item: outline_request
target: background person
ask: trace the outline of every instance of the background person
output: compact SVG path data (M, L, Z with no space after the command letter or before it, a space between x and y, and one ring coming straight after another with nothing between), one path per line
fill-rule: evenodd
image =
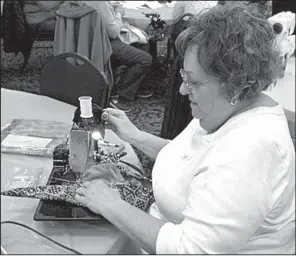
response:
M127 67L126 72L121 75L120 79L114 79L118 81L114 86L115 89L112 95L119 95L120 100L132 101L136 100L136 97L150 97L154 93L144 88L140 88L147 74L149 73L152 62L152 58L150 54L139 49L131 45L125 43L120 40L119 36L121 29L125 27L124 23L122 21L121 17L124 13L123 9L117 6L116 9L119 11L116 13L112 4L108 1L83 1L99 9L104 21L105 21L107 31L112 47L113 53L111 57L112 67L114 69L121 65L126 65ZM117 104L119 108L123 108L122 104Z
M23 11L25 15L27 23L31 25L33 25L41 23L48 20L53 20L52 24L52 28L54 31L54 26L55 22L56 12L62 4L65 1L24 1L24 7Z

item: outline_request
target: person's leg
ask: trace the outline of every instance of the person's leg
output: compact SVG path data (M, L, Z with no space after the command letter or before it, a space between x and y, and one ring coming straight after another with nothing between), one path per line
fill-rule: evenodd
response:
M136 99L137 92L143 81L146 76L150 70L150 67L152 63L152 58L150 54L143 51L125 43L124 43L119 39L115 39L110 41L111 43L113 52L111 58L112 66L119 66L123 65L127 66L125 73L121 75L120 79L118 79L118 82L114 85L117 93L119 96L126 100L132 101Z

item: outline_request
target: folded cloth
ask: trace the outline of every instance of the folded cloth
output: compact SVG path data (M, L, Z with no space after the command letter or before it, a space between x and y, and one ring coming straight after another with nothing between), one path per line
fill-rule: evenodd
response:
M20 197L39 199L47 200L64 201L74 204L80 205L79 204L75 199L76 191L81 185L77 181L77 183L66 185L53 185L41 186L29 187L17 188L6 191L1 192L1 195L7 196Z
M95 154L94 155L94 163L101 163L99 164L108 163L118 163L123 156L127 155L127 152L123 152L115 153L111 152L108 150L108 146L103 145L99 145L99 152Z
M39 199L46 200L63 201L80 206L83 206L77 202L75 197L77 189L82 186L80 182L77 182L73 184L61 185L55 185L39 186L31 187L17 188L6 191L1 192L1 195L6 196L19 197ZM144 211L146 211L150 205L154 202L154 198L152 190L149 189L140 185L135 185L128 181L123 182L118 182L107 184L112 188L118 190L122 199L134 206Z
M112 183L120 182L129 181L133 184L142 185L142 181L147 181L151 183L151 180L148 178L143 176L140 172L135 170L131 168L128 168L124 165L120 161L116 163L102 163L94 165L87 169L86 171L83 175L83 179L86 180L92 180L99 179L111 184Z
M110 184L110 187L118 190L120 194L121 198L130 204L144 211L145 211L149 208L151 204L153 204L155 200L154 197L153 192L151 189L138 185L133 185L131 182L127 181L126 182L120 183L116 183Z
M144 211L146 211L155 200L154 198L153 191L149 188L144 186L142 182L149 180L138 173L139 174L134 173L120 165L112 164L99 164L91 167L91 171L87 171L82 179L77 180L70 184L65 180L65 183L61 185L57 185L37 186L17 188L1 192L1 195L6 196L30 198L46 200L61 201L67 202L75 205L82 206L81 204L77 202L75 197L77 189L81 187L83 179L87 178L88 180L93 179L100 179L107 183L110 188L118 190L122 199L134 206Z
M151 186L148 187L147 184L151 185L151 181L149 178L145 177L138 171L134 169L125 167L119 163L115 164L99 164L93 166L85 172L83 179L86 180L93 180L98 179L102 180L107 183L110 187L118 190L122 199L134 206L144 211L146 211L155 200L152 189L150 189ZM131 167L130 163L128 166Z

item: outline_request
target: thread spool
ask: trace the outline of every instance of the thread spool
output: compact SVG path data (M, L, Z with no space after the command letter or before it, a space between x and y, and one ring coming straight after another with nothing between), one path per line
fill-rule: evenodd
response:
M109 115L110 115L108 111L103 111L103 114L102 112L101 117L102 121L107 121L109 119Z
M81 115L80 113L81 118L89 118L93 117L92 106L92 97L90 96L82 96L78 98L80 102L80 109Z

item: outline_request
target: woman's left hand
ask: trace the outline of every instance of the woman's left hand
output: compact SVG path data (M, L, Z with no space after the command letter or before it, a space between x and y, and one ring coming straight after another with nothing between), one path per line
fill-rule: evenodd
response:
M91 182L89 181L84 182L82 187L77 190L76 200L84 206L88 208L95 213L100 214L102 214L102 211L107 207L111 207L119 201L117 200L122 200L118 191L107 186L108 185L104 182L99 180L96 180Z

